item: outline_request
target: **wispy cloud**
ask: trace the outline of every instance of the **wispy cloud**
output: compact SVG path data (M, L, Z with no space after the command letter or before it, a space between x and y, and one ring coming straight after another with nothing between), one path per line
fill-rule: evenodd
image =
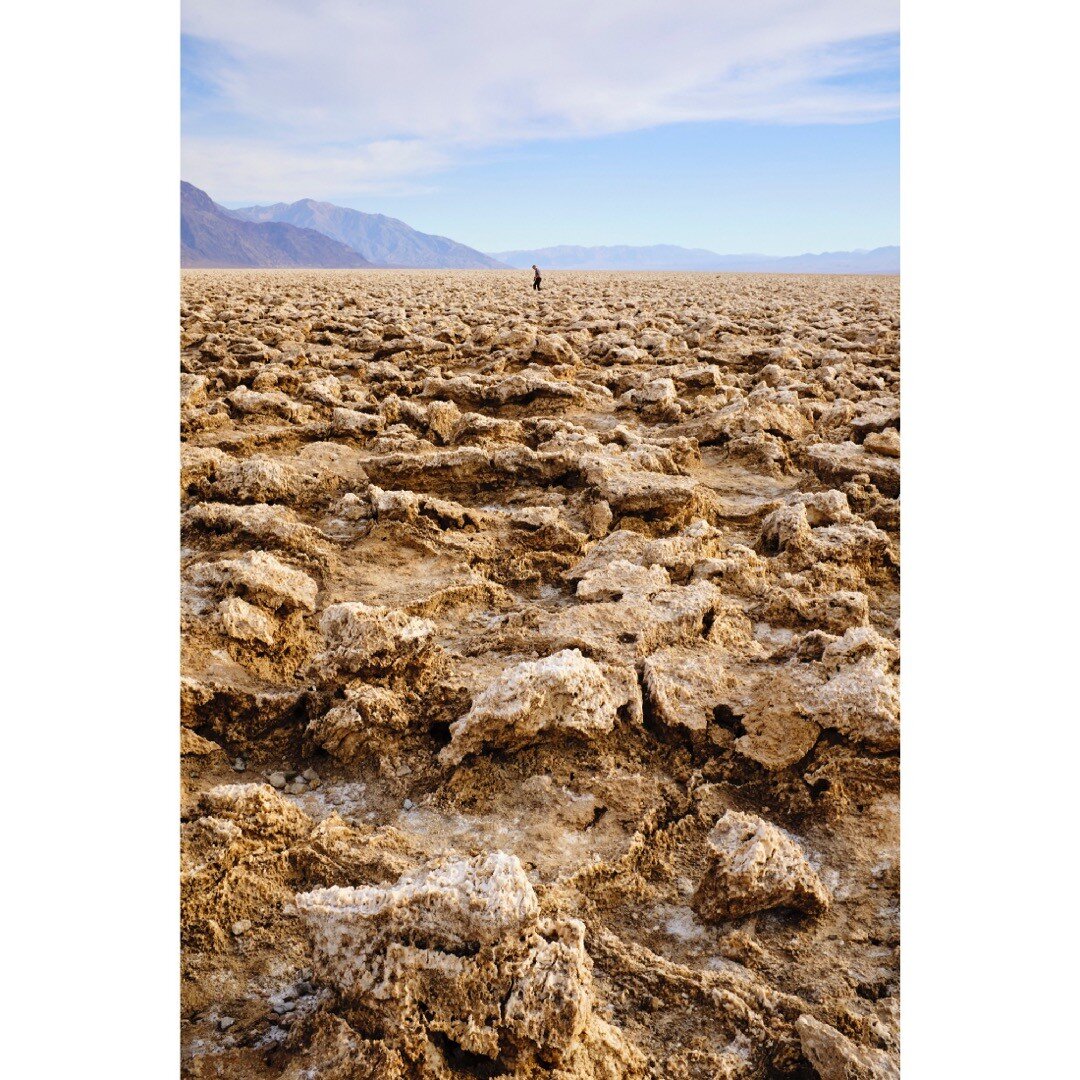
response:
M418 179L449 167L451 159L424 140L378 140L345 147L329 144L218 135L185 137L183 151L183 175L204 187L217 201L251 200L261 202L317 195L348 194L415 195L432 189Z
M222 199L288 197L332 192L406 192L485 147L539 139L594 136L684 121L743 120L777 123L853 123L895 116L897 0L598 0L546 0L541 6L493 0L460 0L450 3L409 0L184 0L185 64L184 173Z

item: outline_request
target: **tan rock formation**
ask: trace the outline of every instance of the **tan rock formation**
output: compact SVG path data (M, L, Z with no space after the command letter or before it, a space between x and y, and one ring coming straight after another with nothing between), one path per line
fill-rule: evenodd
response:
M577 649L566 649L536 661L526 661L509 668L475 699L469 712L451 726L451 744L440 753L440 760L447 765L459 764L467 754L474 753L486 746L503 749L513 749L530 743L549 728L586 736L609 731L615 722L617 702L601 668Z
M876 1048L859 1046L840 1032L807 1014L798 1019L796 1026L803 1051L821 1080L899 1080L900 1070L885 1052Z
M710 861L694 895L694 905L701 917L710 920L730 919L775 908L792 908L815 916L827 910L831 901L830 895L797 843L777 827L755 815L729 810L718 821L709 835Z
M642 1057L593 1013L592 964L584 948L584 926L576 920L556 922L539 918L538 900L518 859L500 852L468 859L448 858L428 865L386 888L324 889L298 895L296 901L312 938L317 976L333 988L350 1022L358 1028L390 1033L388 1043L401 1045L403 1057L436 1056L441 1047L453 1047L496 1063L499 1072L521 1076L552 1069L569 1078L629 1067L628 1075L642 1072Z

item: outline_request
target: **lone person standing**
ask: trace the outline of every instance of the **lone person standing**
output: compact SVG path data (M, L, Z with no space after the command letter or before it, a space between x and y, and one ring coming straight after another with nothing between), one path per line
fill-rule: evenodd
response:
M534 271L533 288L536 292L541 290L541 273L536 264L532 264L532 268Z

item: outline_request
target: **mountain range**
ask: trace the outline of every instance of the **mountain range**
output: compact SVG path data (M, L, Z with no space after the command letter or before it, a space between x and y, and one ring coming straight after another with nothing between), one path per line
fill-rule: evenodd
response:
M206 192L181 181L181 267L260 268L341 268L524 269L535 263L545 270L619 270L861 274L899 274L899 247L778 257L753 254L723 255L704 249L690 249L672 245L579 247L563 246L486 254L446 237L419 232L400 220L310 199L230 210L214 202Z
M373 265L354 250L318 231L275 222L256 223L239 219L213 201L206 192L181 181L181 267L255 268L300 267L364 268Z
M527 268L535 263L543 269L564 270L621 270L860 274L898 274L900 270L900 250L898 245L871 249L778 257L755 254L722 255L705 249L691 249L670 245L649 246L601 246L595 247L561 246L528 250L516 250L493 253L493 257L515 268Z
M279 203L268 206L254 206L228 211L236 217L252 222L279 222L316 230L348 246L374 264L385 267L418 268L508 269L506 263L445 237L419 232L400 220L380 214L372 214L309 199L304 199L290 204Z

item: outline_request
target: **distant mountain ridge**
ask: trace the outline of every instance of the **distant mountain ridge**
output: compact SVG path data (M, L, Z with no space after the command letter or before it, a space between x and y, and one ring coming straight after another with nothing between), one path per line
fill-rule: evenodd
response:
M450 269L509 269L505 263L474 249L445 237L419 232L402 221L380 214L371 214L325 202L305 199L289 204L279 203L267 206L252 206L226 212L244 220L255 222L281 222L318 231L346 245L373 263L383 267Z
M813 253L791 256L770 256L755 254L722 255L705 249L690 249L672 245L647 246L559 246L540 249L507 251L492 253L493 257L516 268L527 268L535 263L543 269L584 270L626 270L853 274L898 274L900 270L900 250L898 246L879 247L871 250Z
M181 266L193 268L369 268L372 264L352 249L318 231L278 222L257 223L241 220L214 202L206 192L182 180L181 185Z
M310 199L230 210L214 202L206 192L181 181L181 266L235 268L333 268L524 269L535 263L545 270L622 270L846 274L899 274L901 249L895 246L779 257L756 254L722 255L712 251L669 245L635 246L559 246L487 254L442 236L419 232L400 220Z

